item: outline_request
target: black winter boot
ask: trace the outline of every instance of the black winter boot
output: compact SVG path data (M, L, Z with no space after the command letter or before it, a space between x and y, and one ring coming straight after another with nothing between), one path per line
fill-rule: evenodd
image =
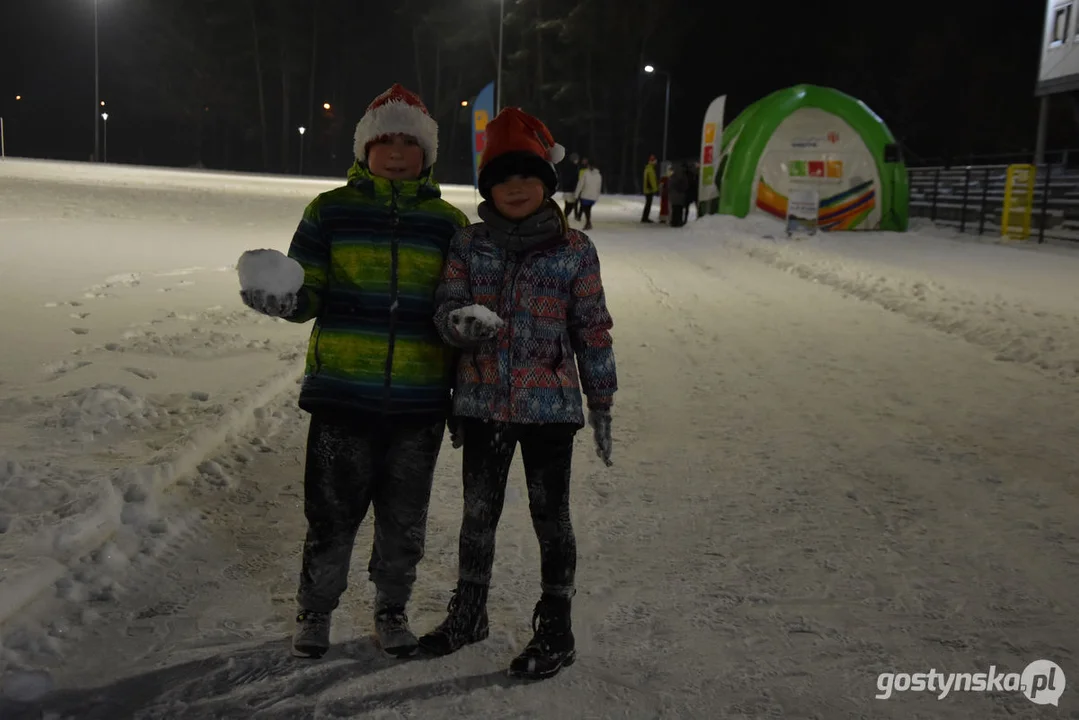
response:
M545 679L557 674L562 668L572 665L576 658L574 638L571 627L571 599L543 594L535 609L532 622L534 634L532 639L521 654L510 663L509 675L529 679Z
M489 634L489 621L486 607L488 592L488 586L460 581L447 607L448 616L439 626L419 639L420 648L431 654L441 656L448 655L457 651L467 645L485 640Z

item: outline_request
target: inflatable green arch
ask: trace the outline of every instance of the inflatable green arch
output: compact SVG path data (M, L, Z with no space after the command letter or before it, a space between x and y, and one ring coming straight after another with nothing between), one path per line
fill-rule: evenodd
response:
M861 101L833 89L801 84L769 95L747 108L724 130L718 171L719 213L745 217L752 209L785 219L791 190L812 190L819 194L818 224L822 230L873 230L906 231L908 224L909 189L906 169L894 137L881 119Z

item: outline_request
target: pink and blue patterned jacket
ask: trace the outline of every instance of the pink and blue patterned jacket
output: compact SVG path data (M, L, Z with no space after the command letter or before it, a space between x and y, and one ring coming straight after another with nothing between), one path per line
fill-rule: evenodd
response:
M489 221L464 228L453 238L436 297L435 323L445 342L461 349L452 404L454 416L527 424L567 423L585 426L582 390L591 409L610 409L617 386L616 368L610 330L614 324L606 306L596 247L585 234L568 228L560 211L547 217L546 229L533 227L531 234L521 231L481 205L480 214ZM474 304L482 305L495 312L505 323L496 337L477 346L471 345L457 334L450 319L451 311Z

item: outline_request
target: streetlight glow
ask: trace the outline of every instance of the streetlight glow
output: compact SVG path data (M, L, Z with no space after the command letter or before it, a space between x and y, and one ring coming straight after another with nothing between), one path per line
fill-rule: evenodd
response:
M106 103L105 101L100 101L100 106L103 107L107 104Z
M20 101L22 100L22 96L20 95L16 95L15 99L16 101Z
M327 102L323 104L323 109L329 111L332 107L330 103Z
M468 100L465 100L461 101L461 106L464 107L468 107L469 103L469 101Z
M661 72L666 78L666 87L664 117L663 145L662 162L663 171L666 172L667 160L667 151L670 109L671 86L672 80L669 70ZM657 72L655 66L648 64L643 67L644 73L653 74Z
M104 113L102 113L101 116L103 120L107 121L108 117L108 113L106 112Z
M306 128L302 126L298 128L298 130L300 135L304 135L306 131Z

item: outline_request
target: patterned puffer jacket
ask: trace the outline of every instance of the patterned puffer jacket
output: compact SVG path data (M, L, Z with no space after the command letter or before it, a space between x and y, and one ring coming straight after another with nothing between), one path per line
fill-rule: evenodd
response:
M522 223L509 222L485 202L478 209L483 222L463 229L453 238L437 295L436 325L445 342L462 350L458 364L452 409L455 416L525 424L569 423L584 427L582 390L591 409L610 409L618 384L610 330L614 324L606 306L596 248L585 234L569 228L559 208L552 202ZM453 311L476 303L496 312L505 323L495 338L474 347L458 335L449 317Z

